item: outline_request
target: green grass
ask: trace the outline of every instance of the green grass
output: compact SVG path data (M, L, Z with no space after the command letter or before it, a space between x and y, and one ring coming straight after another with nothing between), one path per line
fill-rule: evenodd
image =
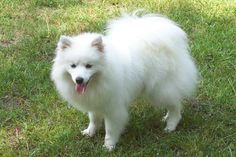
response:
M0 156L86 156L149 156L221 156L236 156L236 36L236 2L232 0L178 0L174 1L168 0L145 0L141 1L133 0L109 0L86 1L72 0L55 0L51 1L43 0L0 0L0 130ZM180 24L189 36L192 54L195 59L202 78L195 98L186 102L182 121L175 132L170 134L163 133L164 125L160 120L164 114L164 110L153 110L146 101L141 98L134 103L130 110L130 123L115 150L109 153L102 149L104 130L91 139L87 139L80 134L80 130L85 128L88 122L87 116L74 109L67 107L66 102L62 101L56 92L49 76L57 40L63 34L71 35L86 31L102 32L107 19L117 16L121 10L131 11L139 8L143 8L151 12L158 12L166 15Z

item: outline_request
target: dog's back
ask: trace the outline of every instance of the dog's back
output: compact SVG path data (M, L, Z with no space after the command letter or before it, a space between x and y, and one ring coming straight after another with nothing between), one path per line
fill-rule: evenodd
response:
M123 55L125 60L130 57L132 67L125 67L134 72L133 68L137 68L137 71L142 71L143 75L142 76L144 81L146 92L150 95L155 90L166 91L167 94L178 95L179 99L190 96L196 85L197 81L197 73L196 68L189 53L187 37L184 31L172 21L159 15L150 14L140 17L136 15L126 15L110 22L107 28L107 38L119 49L120 45L128 49L119 51L120 55ZM166 97L162 94L160 99Z

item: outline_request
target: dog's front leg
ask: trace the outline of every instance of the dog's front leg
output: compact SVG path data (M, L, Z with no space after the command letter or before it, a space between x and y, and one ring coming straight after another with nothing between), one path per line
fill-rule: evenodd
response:
M88 114L89 118L89 122L90 121L88 126L87 129L83 130L82 133L82 134L87 136L90 137L94 136L97 130L99 130L102 124L102 120L103 120L102 116L101 116L98 114L93 112L89 112Z
M127 124L128 120L128 113L126 109L122 109L118 108L120 109L115 109L107 115L105 117L105 131L106 131L104 147L110 151L113 149L118 141L121 134L124 129L126 124Z

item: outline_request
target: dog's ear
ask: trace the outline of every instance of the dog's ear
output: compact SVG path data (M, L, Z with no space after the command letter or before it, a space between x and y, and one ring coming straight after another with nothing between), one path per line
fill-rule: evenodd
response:
M71 41L71 37L62 35L59 40L58 44L58 48L60 48L62 50L67 49L65 48L71 47L72 42Z
M91 45L93 46L91 47L95 47L99 52L104 52L104 48L103 41L101 36L97 37L97 38L93 40Z

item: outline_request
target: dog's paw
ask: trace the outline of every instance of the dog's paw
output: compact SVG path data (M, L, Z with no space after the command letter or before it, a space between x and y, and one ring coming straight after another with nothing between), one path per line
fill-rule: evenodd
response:
M175 131L176 127L177 126L171 125L169 125L165 127L164 132L169 133Z
M103 147L109 152L111 152L113 149L114 151L115 145L112 145L104 144Z
M81 130L82 135L89 137L93 137L95 135L95 131L89 128L86 129L82 131Z

